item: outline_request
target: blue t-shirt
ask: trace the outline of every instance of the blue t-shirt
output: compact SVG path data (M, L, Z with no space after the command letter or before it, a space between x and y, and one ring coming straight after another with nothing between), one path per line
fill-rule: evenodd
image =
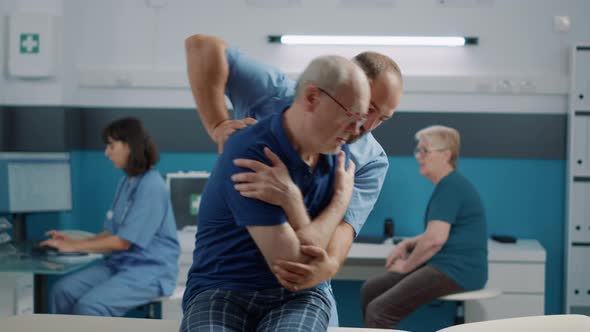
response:
M285 109L292 104L295 92L296 82L289 78L276 68L262 64L250 58L236 49L228 48L226 54L229 67L229 75L226 87L226 94L233 105L234 118L238 119L250 117L260 120L270 115ZM358 234L372 210L381 190L388 168L388 159L383 149L370 132L349 146L352 158L356 166L353 195L344 218L354 229L355 233Z
M177 263L180 251L176 230L176 225L169 194L165 182L158 171L152 169L138 176L131 182L129 177L125 176L119 183L111 209L113 213L111 219L105 219L104 226L110 233L130 242L132 244L128 250L113 251L107 262L112 267L119 270L124 269L135 272L138 279L152 278L159 281L163 295L171 295L175 287L178 273L178 267Z
M429 202L425 215L425 224L433 220L448 222L451 226L448 238L442 249L433 256L427 264L431 265L447 275L465 290L476 290L484 287L488 277L487 240L487 230L485 212L479 194L472 184L462 175L455 170L441 180L435 188Z
M198 219L198 228L193 256L193 264L189 272L183 303L183 309L193 296L208 289L257 290L282 287L276 279L246 228L248 226L267 226L278 225L288 221L282 207L244 197L235 189L231 176L236 173L251 171L234 165L233 160L237 158L253 159L270 165L262 149L266 146L279 157L288 168L291 179L301 190L307 210L311 218L315 218L329 203L332 197L336 171L337 155L322 155L313 171L300 157L289 142L283 127L283 113L275 113L256 124L239 131L231 136L224 145L224 150L210 176L202 196ZM343 145L343 151L348 152L347 147Z

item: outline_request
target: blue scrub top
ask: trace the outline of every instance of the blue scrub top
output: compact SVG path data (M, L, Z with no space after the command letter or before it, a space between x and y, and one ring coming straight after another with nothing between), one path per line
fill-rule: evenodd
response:
M176 225L169 194L165 182L158 171L152 169L132 180L126 175L119 183L111 209L113 213L111 220L107 217L103 226L112 234L128 241L132 244L128 250L114 251L108 259L108 265L118 270L134 271L138 278L153 278L159 280L162 295L168 295L172 293L175 287L178 271L177 263L180 251L176 230Z
M290 177L302 192L305 205L311 218L315 218L331 201L336 173L337 155L322 155L313 171L299 156L289 142L283 127L283 113L275 113L254 125L239 131L231 136L224 146L224 152L219 158L209 178L201 200L198 218L198 228L193 256L193 264L189 272L183 303L183 307L197 294L208 289L261 290L281 287L249 233L246 227L255 225L264 226L278 225L287 222L286 215L281 207L242 196L235 188L230 176L249 170L235 166L233 160L237 158L253 159L269 165L270 162L263 153L263 148L268 147L279 157L288 168ZM343 150L348 154L347 146L343 146Z
M480 196L474 186L462 175L455 170L445 177L437 184L431 197L425 215L425 224L433 220L439 220L451 224L450 232L447 240L439 252L434 255L427 263L444 273L466 290L476 290L484 287L488 277L487 240L487 230L485 212Z
M296 82L274 67L257 62L234 48L228 48L226 52L227 61L229 66L229 75L225 91L233 106L234 118L239 119L246 117L251 117L260 120L270 115L283 110L292 104L295 93ZM344 219L353 227L356 234L358 234L372 210L381 190L389 165L387 155L370 132L349 146L351 158L356 163L355 179L353 195Z

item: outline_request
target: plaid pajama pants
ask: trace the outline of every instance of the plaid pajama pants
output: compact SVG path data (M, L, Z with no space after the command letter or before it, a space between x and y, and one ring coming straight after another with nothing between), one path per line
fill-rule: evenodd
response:
M249 331L327 331L330 314L330 301L320 289L311 289L293 293L283 288L254 291L211 289L198 294L191 299L185 311L181 326L181 332L221 331L234 331L238 332Z

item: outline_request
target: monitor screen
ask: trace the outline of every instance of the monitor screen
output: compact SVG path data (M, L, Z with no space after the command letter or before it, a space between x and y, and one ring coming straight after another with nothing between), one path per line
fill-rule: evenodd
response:
M0 153L0 181L1 191L8 194L0 198L0 212L11 213L62 211L71 210L72 206L71 177L70 157L68 153Z
M205 172L182 172L178 173L170 173L166 175L166 179L170 194L178 231L186 227L196 227L199 207L201 196L204 190L209 174Z

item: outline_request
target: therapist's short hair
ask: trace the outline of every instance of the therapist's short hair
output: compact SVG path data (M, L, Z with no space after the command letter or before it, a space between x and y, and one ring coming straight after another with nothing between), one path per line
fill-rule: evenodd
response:
M128 176L136 176L142 174L147 171L159 161L159 153L157 147L139 119L131 117L127 117L115 121L106 126L103 130L102 136L105 144L108 144L109 138L126 143L129 147L130 151L126 166L124 170Z
M391 72L397 79L398 77L403 89L403 76L400 68L398 64L388 56L375 52L370 51L366 51L359 54L354 57L353 60L365 73L368 79L372 81L376 78L383 73Z

